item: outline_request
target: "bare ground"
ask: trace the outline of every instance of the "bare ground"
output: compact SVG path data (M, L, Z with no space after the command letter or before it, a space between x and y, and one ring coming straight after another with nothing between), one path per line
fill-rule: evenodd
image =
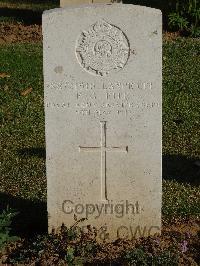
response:
M12 23L14 24L8 23L0 23L0 44L6 44L24 42L29 42L27 43L34 42L40 42L42 39L42 29L41 25L34 25L26 26L21 23Z
M21 43L25 43L38 42L42 41L42 26L40 25L30 25L28 26L21 23L2 23L4 22L0 23L0 44ZM166 41L172 41L176 39L179 35L179 33L175 32L176 33L169 32L165 32L163 35L163 39Z

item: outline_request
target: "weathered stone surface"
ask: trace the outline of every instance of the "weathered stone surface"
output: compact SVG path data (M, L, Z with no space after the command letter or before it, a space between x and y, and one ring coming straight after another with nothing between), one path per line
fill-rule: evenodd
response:
M60 0L60 6L63 7L70 5L78 5L82 4L101 3L113 3L115 2L118 3L122 1L118 0Z
M125 238L131 238L160 232L161 220L161 78L162 61L161 52L162 42L161 11L139 6L115 4L117 5L93 5L48 11L43 16L45 105L48 197L49 230L59 227L63 222L69 226L74 224L74 217L87 219L78 225L83 226L91 224L99 228L98 237L112 240L118 237Z

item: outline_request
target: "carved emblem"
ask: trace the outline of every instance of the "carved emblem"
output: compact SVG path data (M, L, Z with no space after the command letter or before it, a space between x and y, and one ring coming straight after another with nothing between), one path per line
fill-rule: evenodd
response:
M105 76L112 72L117 71L123 68L126 64L128 60L130 53L130 49L128 40L124 33L118 28L108 23L103 20L100 20L90 27L87 31L83 31L78 39L76 46L76 55L79 62L84 69L90 73L102 76Z

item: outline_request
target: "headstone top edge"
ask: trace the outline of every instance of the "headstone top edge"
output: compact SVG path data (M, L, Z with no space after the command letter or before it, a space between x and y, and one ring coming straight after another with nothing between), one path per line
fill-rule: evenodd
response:
M112 8L129 9L135 9L138 11L150 12L155 14L162 15L162 11L159 9L149 7L138 5L129 4L117 3L98 3L94 4L88 4L74 5L58 8L47 10L44 11L42 15L43 16L47 16L51 14L58 13L66 12L68 11L86 8L87 9L92 9L102 7Z
M103 3L87 4L89 3L85 4L84 3L82 4L72 5L68 5L63 7L57 8L46 10L42 13L44 14L42 15L56 12L60 11L69 10L71 10L83 8L91 8L104 6L119 5L121 6L122 3Z

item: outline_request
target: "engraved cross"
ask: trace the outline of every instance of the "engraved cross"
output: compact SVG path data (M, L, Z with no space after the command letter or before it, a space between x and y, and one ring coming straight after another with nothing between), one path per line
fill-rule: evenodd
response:
M106 132L107 128L106 125L106 121L102 121L100 122L101 126L101 139L100 146L96 147L87 147L79 146L79 151L82 152L100 152L101 154L101 199L102 201L106 201L108 200L107 195L107 185L106 187L107 175L106 171L107 169L107 162L106 158L107 152L119 152L128 153L128 146L124 147L117 147L107 146L106 139Z

